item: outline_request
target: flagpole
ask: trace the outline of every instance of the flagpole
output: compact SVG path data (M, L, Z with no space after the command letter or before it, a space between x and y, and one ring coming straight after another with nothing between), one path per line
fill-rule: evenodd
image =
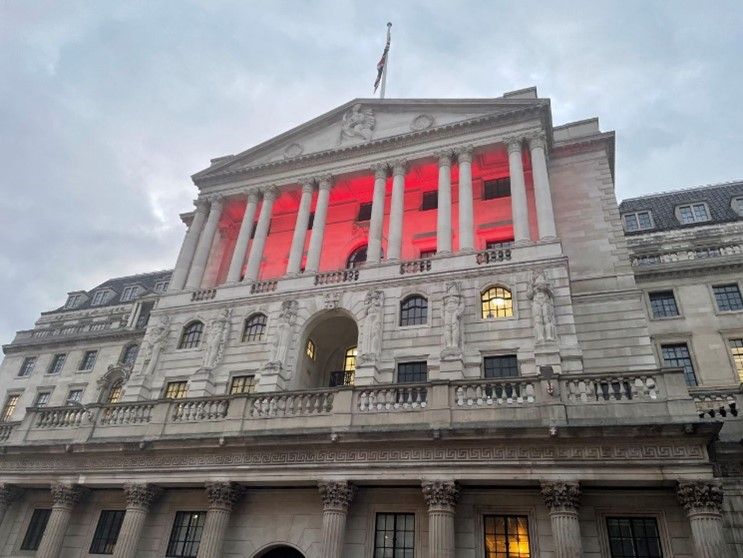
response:
M387 74L387 69L389 65L389 49L387 52L382 74L380 90L380 99L384 99L385 97L386 82ZM390 42L392 22L387 23L388 30L387 32L388 42Z

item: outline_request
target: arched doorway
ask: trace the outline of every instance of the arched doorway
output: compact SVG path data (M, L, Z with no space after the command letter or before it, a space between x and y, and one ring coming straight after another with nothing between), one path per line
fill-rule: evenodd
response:
M270 550L264 554L262 554L260 558L304 558L304 555L300 552L290 547L286 546L282 546Z
M297 390L324 387L334 387L342 385L350 385L354 384L356 347L358 340L358 328L354 319L345 310L335 309L320 313L309 321L301 341L297 370L295 374L292 388Z

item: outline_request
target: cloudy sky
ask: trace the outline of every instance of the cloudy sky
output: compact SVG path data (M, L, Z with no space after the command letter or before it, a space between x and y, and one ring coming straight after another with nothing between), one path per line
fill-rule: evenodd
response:
M0 231L0 343L10 342L14 331L31 327L39 312L62 304L67 290L88 289L109 277L172 267L184 232L177 213L189 210L196 191L189 176L208 165L209 158L240 151L355 97L370 96L387 20L394 22L388 97L496 97L507 91L536 84L541 97L551 97L555 124L598 116L603 129L617 131L617 193L620 198L660 190L743 178L743 113L737 100L743 87L743 5L739 0L693 1L437 1L223 1L219 0L137 1L0 0Z

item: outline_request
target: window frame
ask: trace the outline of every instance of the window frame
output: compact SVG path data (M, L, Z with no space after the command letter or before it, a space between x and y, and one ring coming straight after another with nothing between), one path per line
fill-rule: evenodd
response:
M625 233L631 233L648 231L653 230L656 228L652 211L650 210L637 210L635 211L623 212L621 215L622 226ZM648 214L650 225L646 227L642 227L640 223L640 214ZM627 226L627 217L631 217L634 217L637 228L631 229Z
M370 222L371 219L373 202L363 202L359 204L357 213L355 218L355 222L359 223L363 223Z
M106 302L107 295L110 291L106 289L102 289L94 292L91 298L91 306L103 306Z
M140 289L140 285L128 285L123 288L122 293L120 299L121 302L130 302L134 300L138 297Z
M178 343L177 350L199 350L202 340L205 326L203 321L199 319L195 319L186 323L182 328ZM200 326L198 333L192 333L190 328Z
M705 201L696 201L692 202L675 205L674 214L678 222L682 225L695 225L703 223L708 223L712 221L712 218L708 203ZM695 207L703 205L706 215L706 219L697 219L695 212ZM682 210L686 208L690 210L692 219L691 221L687 221L682 218Z
M685 372L684 373L685 382L688 387L695 387L701 385L701 380L693 346L690 338L686 337L680 337L672 336L672 337L656 339L656 346L658 361L662 368L674 368L665 364L665 360L663 357L663 346L674 345L686 345L693 371L696 383L692 384L686 382L687 376Z
M65 401L65 405L69 406L73 406L75 403L82 404L82 400L84 393L84 388L79 386L72 386L68 388L67 395ZM75 399L73 403L69 403L72 400L71 395L79 391L79 398Z
M88 552L91 555L113 555L115 547L119 538L126 510L101 509L98 514L98 520L96 523ZM116 514L112 522L108 522L108 526L100 524L104 518L104 514ZM98 544L107 543L105 549L95 548L94 547L98 541ZM103 532L99 538L99 530ZM110 544L110 551L106 550ZM110 528L117 525L114 529ZM115 536L112 535L115 530Z
M203 534L207 512L206 510L175 510L171 523L171 529L169 535L165 540L165 550L164 555L168 558L196 558L200 546L203 539ZM195 554L193 551L193 543L191 548L192 553L176 553L170 549L174 543L173 539L176 534L176 529L178 518L183 515L190 515L192 519L194 514L199 514L202 521L200 528L200 533ZM186 535L190 528L190 520L186 531Z
M314 362L316 359L317 354L316 353L316 347L315 343L312 339L308 337L305 344L305 357L309 359Z
M139 353L140 345L136 343L129 343L123 347L119 357L119 364L125 366L134 366ZM133 350L134 355L130 362L127 362L127 358Z
M97 349L93 350L85 350L78 366L78 371L83 372L88 372L93 370L97 361L98 354L98 350ZM92 360L92 361L88 366L88 360Z
M189 389L188 380L186 379L167 379L163 387L162 395L162 399L169 400L178 400L187 398ZM177 384L184 386L183 387L182 391L179 387L177 394L183 394L176 397L169 397L168 394L170 391L170 386Z
M715 290L717 288L730 287L734 286L737 288L738 294L743 303L743 291L738 281L733 280L728 282L721 282L713 284L709 284L709 291L712 299L712 303L715 313L715 314L722 315L733 314L743 312L743 305L737 309L728 309L724 310L720 308Z
M743 384L743 333L736 334L726 335L725 342L727 348L728 357L732 368L735 384ZM732 351L739 348L742 354L738 356L741 363L739 368L736 360L736 356ZM733 347L733 341L741 341L741 347Z
M480 320L484 322L495 322L503 320L508 320L517 318L516 309L516 299L514 295L514 290L503 284L489 284L479 290L479 310ZM489 317L484 315L484 306L486 303L484 299L486 293L494 289L502 289L510 295L510 299L504 297L504 300L510 300L510 315L500 316L497 315ZM494 300L498 296L488 299L489 300Z
M730 205L731 209L738 215L743 217L743 196L732 196L731 198Z
M609 536L607 518L651 518L655 519L657 524L662 554L664 558L673 558L671 539L667 529L667 521L664 510L657 508L651 508L640 511L634 509L630 510L623 506L600 507L596 508L595 523L597 527L601 556L612 557Z
M358 269L364 266L368 260L368 244L362 244L357 246L350 252L346 258L345 263L345 269L349 270ZM363 251L365 255L364 260L360 261L355 261L354 258L356 255L361 253Z
M157 293L162 294L166 293L169 287L170 281L168 280L161 280L156 282L153 288L153 291Z
M483 546L484 550L483 554L484 558L488 558L488 555L485 542L487 534L486 523L488 518L505 518L505 531L504 535L508 537L508 525L510 519L525 519L526 523L526 531L528 551L529 556L525 558L532 558L531 537L529 518L528 515L522 514L507 514L499 513L497 514L485 514L482 518L483 528L482 532L483 538ZM504 558L521 558L518 556L511 556L508 546L506 544L506 552ZM505 541L508 542L508 538Z
M414 557L418 555L420 546L418 536L420 529L420 524L418 516L415 512L409 511L400 511L396 510L384 511L379 510L373 513L373 518L371 530L371 557L375 558L377 553L377 531L379 516L395 516L395 527L397 523L397 516L412 516L413 522L413 528L412 533L413 545L412 549L403 549L403 555L405 550L412 550ZM393 538L392 556L395 558L398 556L395 550L395 539ZM392 532L396 534L396 527ZM383 548L382 551L387 550Z
M400 301L398 307L398 327L403 329L428 326L429 317L429 302L426 296L417 292L406 294ZM412 308L403 308L404 303L415 301L422 301L425 303L424 307L416 306ZM405 317L408 322L412 321L414 323L403 323L404 319L404 312L406 312ZM410 317L411 312L414 315ZM415 321L421 319L423 321Z
M227 394L236 396L250 394L254 393L257 385L255 375L251 373L239 373L231 376L227 388ZM241 381L245 379L243 388L247 386L249 389L242 389L239 391L234 391L236 381Z
M658 321L679 319L684 317L683 314L680 302L680 297L678 296L675 288L672 287L668 288L660 288L656 290L646 291L645 296L645 301L647 305L648 315L650 320L658 320ZM672 316L655 316L652 303L651 296L653 294L665 293L670 292L674 300L676 308L677 314Z
M510 176L506 176L504 177L487 179L482 181L482 193L481 200L486 201L507 198L512 196L511 189L511 183ZM506 195L501 194L496 196L498 187L504 183L508 184L508 194ZM494 184L494 190L493 195L488 195L488 184Z
M73 309L77 307L80 303L83 295L80 293L76 293L74 294L70 294L64 306L64 309Z
M44 408L48 407L50 402L53 391L46 388L41 388L36 394L34 398L33 405L31 405L35 408ZM42 398L44 399L42 402Z
M48 526L48 522L51 514L52 508L38 507L40 508L32 508L30 515L26 523L26 528L19 544L18 550L24 552L33 552L37 551L46 529ZM37 535L38 539L34 547L29 549L25 546L30 534L30 530L36 516L37 512L41 512L46 516L43 520L43 528L40 529Z
M262 312L254 312L245 319L243 325L243 331L241 337L241 342L244 343L261 342L266 332L268 322L268 318L266 314ZM262 318L262 321L251 324L254 319L259 319ZM252 331L252 329L259 329L259 332ZM248 333L249 329L252 332Z
M24 378L28 377L32 375L35 369L38 358L35 354L34 356L30 356L24 357L16 377L20 378Z
M67 359L68 353L54 353L50 362L46 370L46 375L58 375L62 373L64 369ZM58 367L57 364L58 360L60 363Z
M124 392L124 379L118 379L111 383L107 388L104 400L104 404L111 405L121 402ZM114 401L114 396L116 396Z

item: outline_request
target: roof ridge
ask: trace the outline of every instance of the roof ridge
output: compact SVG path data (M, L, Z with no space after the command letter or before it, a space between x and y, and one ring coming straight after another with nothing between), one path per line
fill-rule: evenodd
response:
M683 192L688 192L696 190L708 189L725 186L739 184L743 185L743 179L734 180L703 185L690 186L673 190L663 190L656 192L624 199L619 204L631 201L645 199Z

